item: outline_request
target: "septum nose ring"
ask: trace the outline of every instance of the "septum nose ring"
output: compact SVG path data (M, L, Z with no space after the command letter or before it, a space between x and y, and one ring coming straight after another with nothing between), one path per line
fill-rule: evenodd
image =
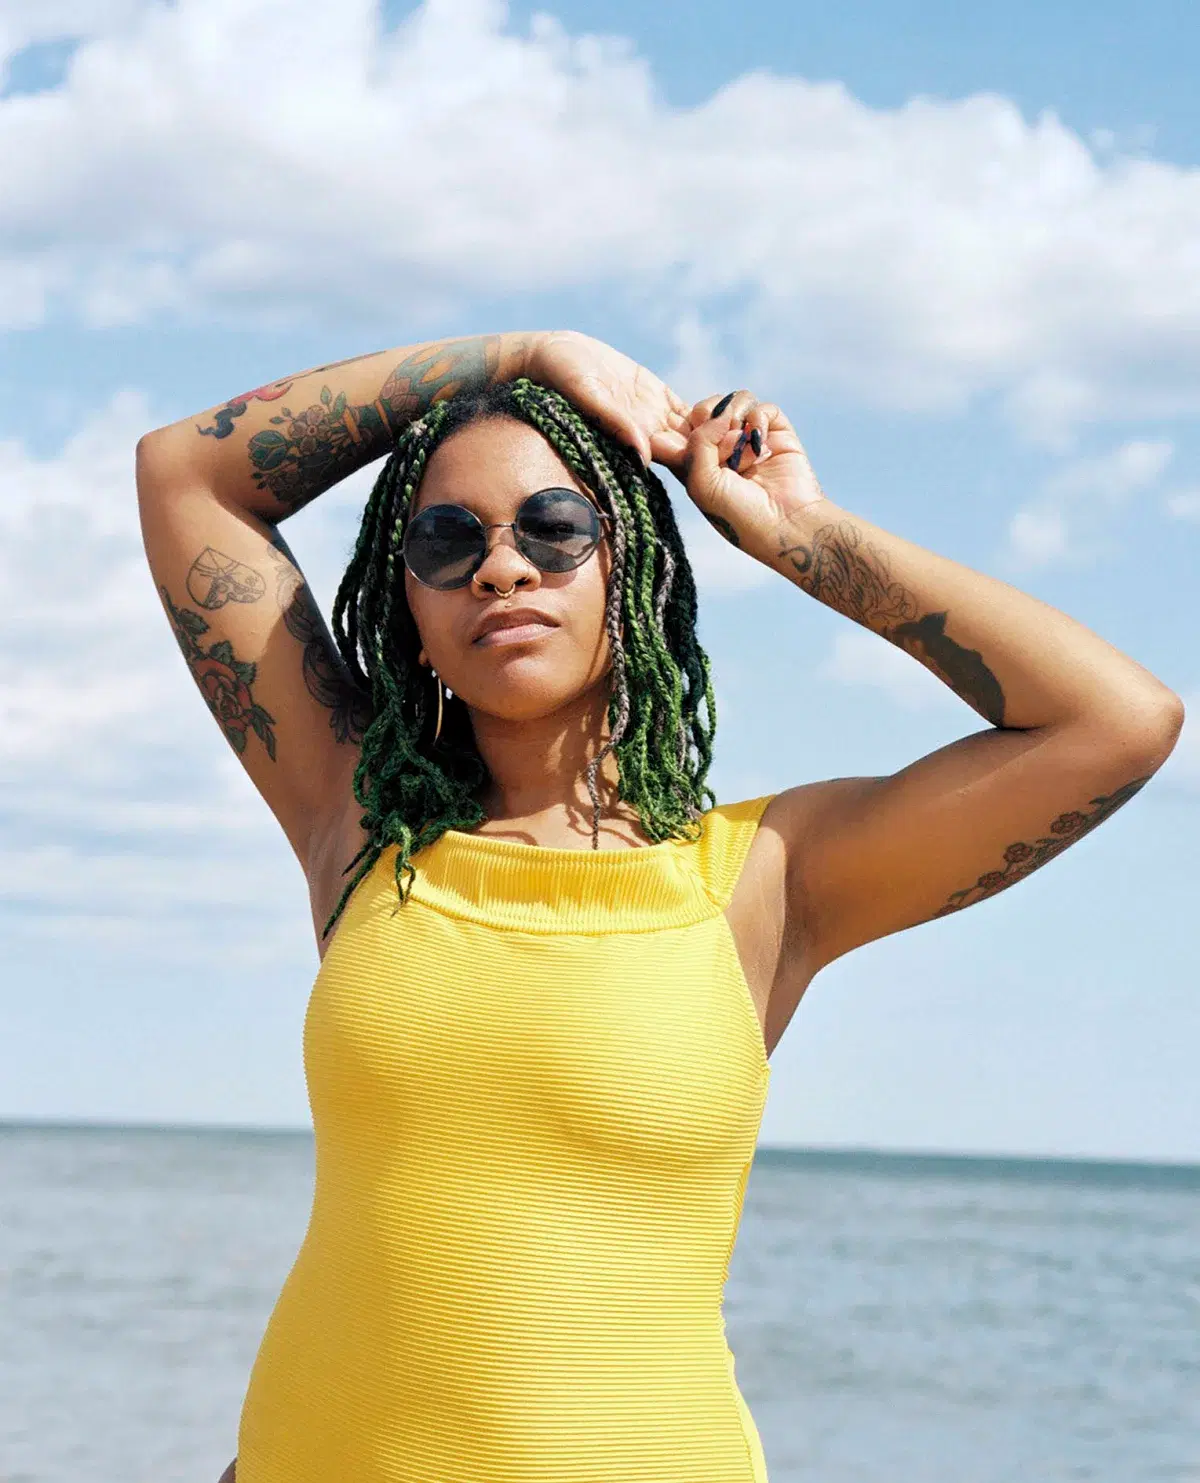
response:
M513 585L507 592L497 592L496 595L502 599L508 599L513 595L516 589L515 581ZM481 587L485 584L479 583L477 576L473 576L472 581Z
M515 592L517 584L514 582L513 586L506 592L497 592L496 596L505 600L511 597ZM487 538L486 533L493 529L504 529L512 527L504 523L484 527L485 533L485 543ZM472 585L478 584L482 588L484 584L480 583L477 574L472 576ZM490 554L490 548L484 555Z

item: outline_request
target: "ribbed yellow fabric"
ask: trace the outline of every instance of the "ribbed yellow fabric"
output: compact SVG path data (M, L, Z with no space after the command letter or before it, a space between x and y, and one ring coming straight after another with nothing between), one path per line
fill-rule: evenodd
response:
M416 856L411 899L398 907L391 848L352 895L313 987L305 1023L305 1063L315 1132L316 1182L309 1228L266 1330L247 1391L239 1433L237 1483L767 1483L764 1456L727 1346L721 1301L770 1078L761 1031L724 911L769 795L709 810L700 840L607 851L546 848L451 830Z

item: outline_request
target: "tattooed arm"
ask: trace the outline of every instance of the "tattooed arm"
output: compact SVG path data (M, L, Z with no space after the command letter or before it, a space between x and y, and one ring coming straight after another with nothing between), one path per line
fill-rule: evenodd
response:
M656 434L686 418L686 408L656 377L602 342L566 331L461 337L371 354L304 371L232 398L220 406L147 434L138 444L138 493L146 549L158 591L182 652L214 716L308 870L351 800L351 782L363 731L369 720L369 697L356 690L277 524L352 472L389 452L399 432L440 398L525 374L556 387L649 459Z
M854 946L986 899L1025 877L1102 822L1137 792L1170 753L1183 722L1181 701L1148 671L1069 616L1008 585L913 544L837 506L824 495L790 423L777 408L740 393L724 416L710 417L711 403L698 404L689 449L688 492L721 533L814 598L911 655L991 724L887 777L842 779L790 789L773 806L770 821L784 837L788 902L811 973ZM757 445L747 441L731 472L729 462L745 419Z
M176 471L229 503L275 524L362 466L389 452L398 433L440 399L526 375L558 389L649 461L660 433L686 425L687 407L652 373L599 340L571 331L501 333L447 339L364 355L304 371L235 396L220 406L147 435L161 456L169 455Z
M916 659L992 725L920 759L891 777L839 780L798 798L806 845L797 849L791 873L795 891L813 922L813 948L823 963L868 940L982 901L1024 878L1105 820L1139 791L1170 753L1183 720L1180 701L1146 670L1064 614L1002 582L934 555L824 501L776 530L773 565L799 587Z
M155 583L180 649L219 727L284 829L306 872L316 863L351 796L351 780L370 711L370 697L356 689L278 524L348 473L387 452L399 430L440 396L524 371L529 343L524 335L493 335L412 347L322 366L233 398L220 407L149 434L138 445L138 491L144 538Z
M282 520L357 469L387 453L399 432L439 399L524 374L536 336L516 332L445 340L360 356L314 368L232 397L225 404L151 435L172 443L179 459L211 492L273 523Z

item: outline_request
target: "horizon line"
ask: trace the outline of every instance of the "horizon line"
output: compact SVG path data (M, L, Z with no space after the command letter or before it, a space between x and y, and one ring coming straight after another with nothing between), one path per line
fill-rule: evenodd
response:
M758 1143L754 1158L764 1154L797 1154L868 1160L926 1161L939 1163L1042 1164L1069 1165L1087 1169L1144 1171L1159 1170L1200 1175L1200 1160L1180 1160L1121 1156L915 1148L889 1148L867 1145ZM102 1132L227 1134L269 1137L313 1137L313 1128L304 1126L140 1121L136 1122L99 1119L9 1117L0 1115L0 1132L15 1130Z

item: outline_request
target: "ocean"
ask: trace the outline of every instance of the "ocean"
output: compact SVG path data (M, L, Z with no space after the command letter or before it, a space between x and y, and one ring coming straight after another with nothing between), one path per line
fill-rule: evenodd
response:
M741 1386L762 1438L773 1483L1200 1483L1200 1168L760 1149L750 1180L726 1297L727 1332ZM312 1189L312 1139L302 1134L0 1125L0 1478L5 1483L215 1483L234 1452L240 1402L261 1333L304 1232Z

